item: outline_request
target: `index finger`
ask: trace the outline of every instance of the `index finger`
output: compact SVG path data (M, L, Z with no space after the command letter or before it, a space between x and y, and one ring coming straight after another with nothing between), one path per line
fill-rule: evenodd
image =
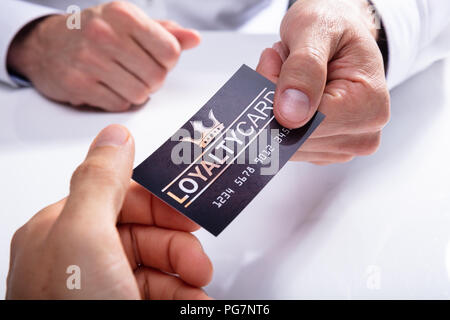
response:
M277 83L281 70L283 62L281 57L275 49L271 48L267 48L262 52L256 71L268 79L275 83Z

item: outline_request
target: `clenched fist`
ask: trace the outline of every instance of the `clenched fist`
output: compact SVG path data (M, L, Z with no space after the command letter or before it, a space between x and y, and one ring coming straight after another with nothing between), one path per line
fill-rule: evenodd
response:
M298 128L307 123L318 109L327 116L322 124L294 156L292 160L305 161L323 165L350 161L355 157L374 153L380 145L381 131L390 118L390 100L385 78L383 59L376 42L378 31L367 0L301 0L292 6L283 20L280 33L281 41L263 52L257 70L277 83L274 105L274 112L277 120L287 128Z
M81 11L81 29L69 30L66 25L67 16L56 15L45 18L25 28L13 41L8 54L8 66L15 72L28 78L41 93L53 100L74 105L89 105L111 111L124 111L134 104L142 104L147 100L149 95L160 88L169 70L173 68L179 58L181 50L195 47L200 41L199 34L192 30L185 29L172 22L151 20L138 8L128 2L113 2Z

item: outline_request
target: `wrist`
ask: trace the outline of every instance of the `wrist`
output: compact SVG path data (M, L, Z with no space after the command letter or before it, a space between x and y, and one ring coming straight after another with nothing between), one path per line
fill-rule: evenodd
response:
M42 25L47 18L45 17L31 22L19 31L12 41L8 50L7 57L7 67L9 72L29 79L33 73L33 70L37 68L37 60L41 53L40 46L41 42L40 37Z

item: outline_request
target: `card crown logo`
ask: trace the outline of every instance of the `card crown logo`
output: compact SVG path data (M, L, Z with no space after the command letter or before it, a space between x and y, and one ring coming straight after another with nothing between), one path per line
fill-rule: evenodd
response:
M194 139L187 137L184 138L180 141L190 142L198 145L202 148L205 148L209 143L213 141L216 136L219 135L224 128L224 124L219 122L215 117L212 110L210 110L208 117L214 124L210 127L205 127L202 121L190 121L191 124L194 130L194 136L195 132L199 132L201 135L199 139Z

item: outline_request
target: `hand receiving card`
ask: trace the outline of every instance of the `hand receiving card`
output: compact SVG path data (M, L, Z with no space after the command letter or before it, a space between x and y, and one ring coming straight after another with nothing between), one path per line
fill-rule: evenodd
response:
M167 141L134 170L133 179L162 200L216 236L239 214L279 171L320 124L325 116L319 112L303 128L292 130L283 127L274 119L273 108L275 84L244 65L230 79L206 104Z

